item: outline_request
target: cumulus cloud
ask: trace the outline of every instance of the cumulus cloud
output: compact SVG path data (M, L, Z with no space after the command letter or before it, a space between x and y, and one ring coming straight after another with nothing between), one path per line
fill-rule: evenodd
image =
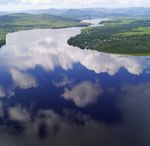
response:
M55 0L22 0L23 3L28 3L36 5L37 4L52 4L56 2ZM19 1L20 3L20 0Z
M30 120L30 116L28 111L24 108L19 105L9 108L9 116L10 120L12 120L20 122L26 122Z
M71 88L71 89L66 88L64 94L62 96L67 100L71 100L79 107L84 107L90 104L95 103L98 97L99 96L101 95L103 91L101 87L101 86L96 83L93 83L89 81L85 81L81 83L72 87Z
M35 87L37 86L37 82L35 78L32 76L26 73L24 73L20 71L13 69L10 70L10 71L13 81L15 85L16 86L20 88L21 89L26 89L30 88Z
M0 97L5 97L6 94L4 89L1 85L0 87Z
M11 3L14 4L18 3L27 4L25 3L34 4L42 4L40 3L46 4L50 4L55 2L55 0L0 0L1 4L7 4Z
M0 98L9 97L13 96L14 95L13 88L12 86L11 88L11 85L7 87L4 87L2 84L0 87Z
M69 85L73 83L73 80L70 80L66 75L62 75L62 79L59 81L53 81L53 85L55 85L57 87L63 87Z
M14 9L12 10L29 9L47 8L53 7L58 8L72 8L89 7L140 7L146 7L150 6L150 2L147 0L135 0L129 1L131 0L125 0L121 1L119 0L70 0L60 0L62 1L56 0L0 0L0 8L5 10L5 9L9 10Z

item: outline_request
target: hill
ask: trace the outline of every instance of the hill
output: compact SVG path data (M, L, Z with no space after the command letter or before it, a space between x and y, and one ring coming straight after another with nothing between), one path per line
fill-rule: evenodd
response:
M150 16L150 8L136 7L132 7L134 8L93 8L75 9L50 9L38 10L34 10L26 11L27 13L36 14L48 14L55 15L63 17L72 18L81 19L79 20L88 19L103 17L145 17Z
M31 14L20 13L16 14L12 14L6 15L0 17L0 29L2 29L7 32L11 32L14 31L27 29L40 28L61 28L65 27L80 26L86 26L87 24L79 22L81 21L79 20L72 19L70 18L66 18L58 16L51 15L47 14Z

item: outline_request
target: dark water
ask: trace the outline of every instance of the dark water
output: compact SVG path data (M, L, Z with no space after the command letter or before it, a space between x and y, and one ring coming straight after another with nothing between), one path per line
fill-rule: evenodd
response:
M0 146L88 146L150 146L150 57L131 57L99 53L95 51L85 50L68 46L66 42L69 37L78 34L81 28L66 28L68 29L46 30L35 30L18 32L7 35L7 43L0 51Z

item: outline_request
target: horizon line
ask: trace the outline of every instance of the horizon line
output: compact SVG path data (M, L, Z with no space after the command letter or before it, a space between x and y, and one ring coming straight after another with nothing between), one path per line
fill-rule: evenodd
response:
M0 12L18 12L21 11L19 12L24 11L31 11L46 10L54 9L57 10L70 10L70 9L74 10L89 9L128 9L132 8L130 9L137 8L142 8L146 9L150 8L150 6L146 7L147 6L143 7L145 6L138 7L130 6L132 7L128 6L130 7L90 7L76 8L71 8L73 7L67 8L56 8L52 7L48 8L37 9L39 8L35 9L31 9L19 10L9 10L11 11L7 10L5 11L1 10L3 11L0 10Z

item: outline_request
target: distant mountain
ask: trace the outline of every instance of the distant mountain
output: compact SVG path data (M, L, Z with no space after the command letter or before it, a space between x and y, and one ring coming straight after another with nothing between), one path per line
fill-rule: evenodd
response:
M138 7L135 7L131 8L93 8L75 9L46 9L36 10L20 11L20 13L37 14L47 14L62 17L81 20L85 19L89 19L101 17L149 17L150 15L150 8ZM0 12L0 16L3 15L8 14L8 12ZM19 13L17 12L10 12L13 13Z
M49 14L59 16L70 18L79 19L87 19L101 17L145 17L150 16L150 8L136 7L138 8L133 7L135 8L119 8L113 9L109 8L94 8L76 9L52 9L38 10L34 10L26 11L26 13L37 14Z
M9 23L7 22L11 23L11 21L19 21L17 22L22 21L29 20L33 22L34 20L39 21L37 20L49 21L53 22L54 21L61 21L76 22L80 22L80 20L75 19L71 18L67 18L59 16L52 15L48 14L38 14L22 13L14 13L10 14L4 15L0 17L0 21L4 21L5 20L4 24L5 23Z
M10 13L8 12L0 12L0 16L6 15Z

